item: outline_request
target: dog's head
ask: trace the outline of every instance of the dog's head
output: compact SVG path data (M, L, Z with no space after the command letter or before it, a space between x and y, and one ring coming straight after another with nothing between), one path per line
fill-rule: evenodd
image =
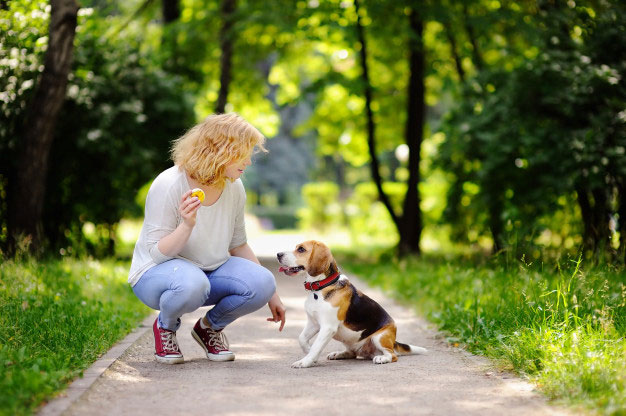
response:
M277 253L277 258L281 266L279 271L291 276L297 275L306 272L309 276L330 275L337 271L337 266L329 248L324 243L313 240L309 240L297 245L294 251L283 252Z

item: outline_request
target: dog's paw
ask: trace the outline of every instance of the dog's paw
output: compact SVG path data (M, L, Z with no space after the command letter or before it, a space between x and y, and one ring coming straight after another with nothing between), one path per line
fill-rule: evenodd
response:
M378 355L373 358L373 363L378 364L384 364L392 362L392 358L384 355Z
M355 354L353 352L349 351L337 351L329 354L328 353L327 359L330 360L337 360L355 358Z
M300 360L295 362L290 366L293 368L306 368L310 367L314 365L314 361L310 360L304 358Z

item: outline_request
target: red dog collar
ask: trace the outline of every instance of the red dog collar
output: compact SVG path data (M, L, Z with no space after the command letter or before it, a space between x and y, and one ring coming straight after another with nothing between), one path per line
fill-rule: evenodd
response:
M304 285L306 290L317 291L322 289L333 284L339 279L341 273L337 272L322 280L313 282L305 282Z

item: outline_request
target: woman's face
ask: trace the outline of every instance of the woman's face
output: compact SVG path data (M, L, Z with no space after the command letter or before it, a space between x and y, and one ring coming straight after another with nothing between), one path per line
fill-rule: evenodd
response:
M244 159L230 164L226 166L225 171L225 176L231 179L235 180L239 178L244 172L247 167L251 165L251 156Z

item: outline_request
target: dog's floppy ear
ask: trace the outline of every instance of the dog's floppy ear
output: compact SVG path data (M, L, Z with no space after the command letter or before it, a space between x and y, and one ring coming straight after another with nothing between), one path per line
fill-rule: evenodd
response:
M317 276L325 273L330 266L333 259L329 248L322 244L316 242L313 245L312 251L309 260L307 273L311 276Z

